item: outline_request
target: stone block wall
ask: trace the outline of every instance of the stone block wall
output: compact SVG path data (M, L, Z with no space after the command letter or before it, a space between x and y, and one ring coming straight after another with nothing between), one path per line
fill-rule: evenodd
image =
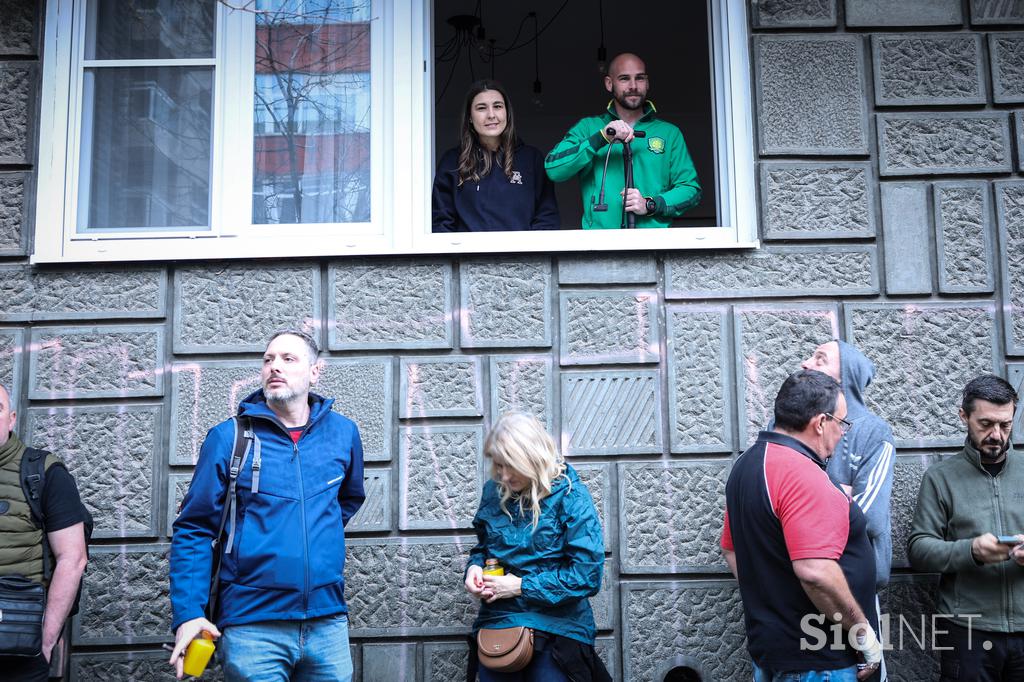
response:
M910 623L932 610L934 579L909 572L904 546L919 480L929 465L954 451L963 436L954 405L968 378L989 370L1024 385L1024 57L1024 5L1016 0L768 0L750 3L761 249L748 251L424 257L33 267L28 262L33 225L42 2L0 1L0 377L16 396L20 435L65 457L98 524L80 612L74 622L73 680L170 680L158 644L170 640L166 574L171 525L206 431L258 385L258 357L270 331L291 324L315 335L326 350L320 390L360 426L365 447L367 502L349 526L348 573L356 680L435 682L460 679L474 606L461 589L462 566L473 542L470 523L488 467L480 449L488 424L509 408L533 412L546 423L592 492L604 527L606 562L603 589L592 601L599 626L598 649L618 680L658 681L672 665L687 664L714 681L748 677L739 594L717 550L725 483L731 463L766 422L780 381L821 341L838 336L861 347L880 370L866 399L892 426L899 445L892 511L896 576L882 602ZM936 661L909 641L890 657L891 680L933 680ZM1014 442L1024 443L1019 415Z

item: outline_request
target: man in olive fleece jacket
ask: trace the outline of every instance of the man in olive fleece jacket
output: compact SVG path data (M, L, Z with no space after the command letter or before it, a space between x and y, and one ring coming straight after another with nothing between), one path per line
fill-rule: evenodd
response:
M953 620L936 622L935 634L941 653L941 680L972 680L983 682L1024 679L1024 467L1024 462L1018 462L1010 447L1010 435L1018 396L1012 387L1000 377L985 375L973 379L964 389L960 416L969 431L963 451L930 467L923 477L908 543L908 556L914 569L941 573L937 611Z
M614 57L604 78L605 88L613 96L604 113L580 120L545 158L547 176L554 182L564 182L579 177L583 204L582 229L618 229L623 223L623 210L635 214L636 228L668 227L672 220L698 204L701 198L701 189L694 166L682 134L678 127L659 118L652 102L647 99L649 81L645 63L637 55L626 53ZM634 188L624 192L622 145L629 145L632 152ZM605 210L597 210L605 171L604 198ZM633 131L644 131L645 137L636 139Z

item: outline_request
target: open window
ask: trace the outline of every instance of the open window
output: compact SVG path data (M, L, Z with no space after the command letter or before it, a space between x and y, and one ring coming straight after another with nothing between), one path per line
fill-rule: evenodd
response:
M456 70L442 97L447 63L436 50L452 37L439 32L450 16L479 14L494 45L515 46L512 21L521 21L521 4L442 0L47 0L33 262L109 261L382 254L756 247L756 231L746 8L743 0L712 0L677 33L663 15L664 5L651 2L648 12L630 12L636 33L620 37L617 17L604 17L608 52L633 41L659 48L634 48L651 63L652 97L666 118L683 128L704 188L704 201L671 230L533 233L529 241L513 233L437 235L431 231L430 194L437 154L452 143L453 109L461 103L466 78ZM528 92L513 95L525 139L543 148L576 118L600 110L605 101L596 62L598 27L581 36L573 13L595 11L591 4L572 1L537 7L537 47L542 58L540 103L533 104L534 43L493 60L497 78ZM575 227L580 192L569 183L558 188L564 227Z
M629 4L628 17L622 17L623 5L606 1L549 3L548 11L540 15L522 3L480 2L476 0L435 0L433 21L434 41L434 123L435 157L440 157L446 149L458 146L464 95L476 79L498 80L509 94L518 137L545 153L555 148L569 129L582 118L602 115L611 98L603 82L609 62L617 52L634 51L646 62L650 87L649 100L657 106L653 116L680 127L703 190L701 202L670 223L678 228L718 226L714 117L708 7L702 2L665 3L642 0ZM580 229L583 207L578 179L555 184L562 229ZM621 147L606 146L595 156L599 166L610 149L614 153L611 163L622 165ZM668 157L663 149L654 148L662 160ZM619 192L621 187L608 187L607 193ZM611 220L619 224L618 213Z

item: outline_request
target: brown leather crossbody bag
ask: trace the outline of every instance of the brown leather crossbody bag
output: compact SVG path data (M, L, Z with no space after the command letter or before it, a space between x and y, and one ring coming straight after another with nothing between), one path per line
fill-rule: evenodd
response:
M478 654L481 665L497 672L517 672L526 667L532 659L534 648L534 633L531 628L520 626L516 627L493 629L481 628L477 635Z

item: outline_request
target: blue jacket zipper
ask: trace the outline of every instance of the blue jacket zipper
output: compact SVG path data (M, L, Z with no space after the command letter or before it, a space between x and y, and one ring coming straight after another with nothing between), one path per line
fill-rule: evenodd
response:
M298 445L297 440L293 445L293 459L295 459L300 489L300 496L299 500L303 532L304 571L303 612L308 612L310 578L309 573L309 556L308 531L306 517L304 487ZM290 440L292 434L277 418L260 415L260 417L267 419L280 428ZM311 424L308 420L306 426L300 434L299 440L305 435Z
M298 443L296 441L293 445L293 452L297 468L300 491L300 508L302 520L303 534L304 564L305 578L303 594L303 611L308 613L309 591L309 561L308 530L306 520L305 500L304 489L301 466L301 458L299 455Z

